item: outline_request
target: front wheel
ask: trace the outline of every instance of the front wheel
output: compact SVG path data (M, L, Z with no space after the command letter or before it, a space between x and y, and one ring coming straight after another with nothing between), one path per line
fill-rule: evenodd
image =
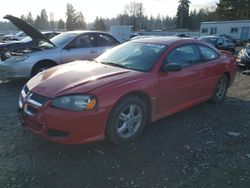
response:
M130 96L123 99L115 106L110 115L107 126L106 131L106 137L111 141L118 144L124 144L132 141L140 134L144 127L146 122L146 118L147 112L146 107L144 102L137 97L135 96Z
M56 66L52 63L48 62L42 62L34 66L33 71L32 69L31 77L33 77L37 74L54 66Z
M229 86L229 81L226 75L223 75L221 79L218 82L215 89L212 99L213 102L217 104L222 104L224 101L226 96L227 90Z

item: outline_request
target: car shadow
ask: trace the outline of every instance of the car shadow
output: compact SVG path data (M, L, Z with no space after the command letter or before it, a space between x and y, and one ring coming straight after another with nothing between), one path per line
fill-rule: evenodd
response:
M19 125L13 129L0 129L3 140L8 138L8 143L5 142L0 143L7 145L2 156L5 160L5 166L11 165L12 177L16 178L16 183L25 187L36 187L37 184L43 187L59 187L63 184L69 187L82 187L83 184L87 187L116 187L124 187L124 179L135 182L140 182L136 177L141 178L144 182L157 181L156 173L161 179L165 176L172 179L169 183L163 182L171 187L178 185L180 181L188 181L183 170L186 166L191 166L191 176L194 168L198 168L197 163L206 164L212 161L217 161L218 154L225 153L225 148L229 142L231 148L234 143L227 136L228 131L244 133L244 122L249 121L248 116L239 120L238 113L250 114L250 101L240 99L232 97L228 97L223 105L216 105L209 102L203 103L197 106L147 125L142 134L133 142L122 146L113 144L107 141L103 141L89 144L66 146L47 141L25 130ZM18 82L13 84L6 83L5 86L10 87L14 90L21 87L25 82ZM32 180L23 181L25 177L32 177ZM208 156L206 159L202 156Z
M150 147L159 148L163 145L173 152L177 148L172 146L181 144L184 145L188 142L196 142L195 136L198 130L210 127L217 129L221 124L225 128L237 119L237 113L245 111L249 113L250 101L246 101L231 97L227 97L227 99L223 105L216 105L209 101L189 109L164 118L152 123L148 123L143 132L133 143L122 145L118 145L105 141L80 145L63 145L44 140L29 132L26 133L30 135L29 145L33 143L37 145L37 141L45 149L47 154L51 151L52 156L54 152L63 152L66 157L72 157L75 155L84 155L87 153L92 153L92 155L111 155L114 153L121 154L126 151L137 152L144 151L148 152Z

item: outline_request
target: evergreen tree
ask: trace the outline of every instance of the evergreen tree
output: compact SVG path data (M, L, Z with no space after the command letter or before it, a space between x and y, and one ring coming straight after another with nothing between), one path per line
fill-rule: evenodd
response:
M75 23L75 29L83 30L86 29L86 24L85 19L82 13L83 12L78 12L75 19L76 20Z
M50 13L49 29L51 30L55 30L57 28L56 25L57 24L55 20L54 19L54 14L52 13Z
M30 11L26 17L26 21L32 25L34 25L34 22L33 17L31 12Z
M178 6L177 13L176 17L177 15L176 25L178 29L189 28L190 28L190 24L189 11L189 7L190 1L188 0L179 0L179 4Z
M65 23L61 18L58 22L58 30L65 30Z
M220 0L220 1L217 5L217 10L216 10L221 20L233 20L246 19L250 19L250 0Z
M106 31L106 26L103 19L101 18L96 17L95 21L94 22L94 29L100 31Z
M49 27L49 23L47 13L45 9L42 9L41 11L40 20L41 18L41 22L40 25L41 23L40 28L42 30L47 30Z
M36 28L41 29L42 27L42 23L41 18L38 14L37 16L34 24Z
M69 3L67 4L66 17L66 28L68 31L73 30L77 29L76 28L76 11L73 6L73 5Z
M22 14L20 18L25 21L26 21L26 17L23 15Z

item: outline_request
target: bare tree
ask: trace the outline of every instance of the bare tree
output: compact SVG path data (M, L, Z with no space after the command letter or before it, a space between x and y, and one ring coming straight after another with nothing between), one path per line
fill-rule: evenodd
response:
M142 19L144 10L143 5L142 3L139 3L135 1L132 2L125 6L124 14L129 16L131 18L131 22L134 27L135 30L139 30L142 29L142 24L143 26Z

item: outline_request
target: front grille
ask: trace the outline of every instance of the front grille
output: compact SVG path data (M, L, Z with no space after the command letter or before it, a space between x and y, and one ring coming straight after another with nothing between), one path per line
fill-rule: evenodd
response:
M27 118L24 116L20 117L22 118L22 121L23 125L28 127L36 131L41 131L43 127L44 126L40 124L32 121Z
M25 85L22 90L20 95L18 105L19 103L19 108L23 109L24 113L31 116L34 116L42 106L44 106L47 101L48 103L49 98L45 97L35 93L32 93L27 86L28 85Z
M26 95L28 93L29 91L29 90L26 84L23 89Z
M26 110L30 112L30 114L36 114L38 110L39 109L32 107L34 106L27 105Z
M43 106L49 99L45 97L38 94L32 93L31 93L28 98L28 102L29 100L34 101L41 106Z
M22 100L26 97L29 92L29 90L27 86L26 85L22 88L21 93Z

